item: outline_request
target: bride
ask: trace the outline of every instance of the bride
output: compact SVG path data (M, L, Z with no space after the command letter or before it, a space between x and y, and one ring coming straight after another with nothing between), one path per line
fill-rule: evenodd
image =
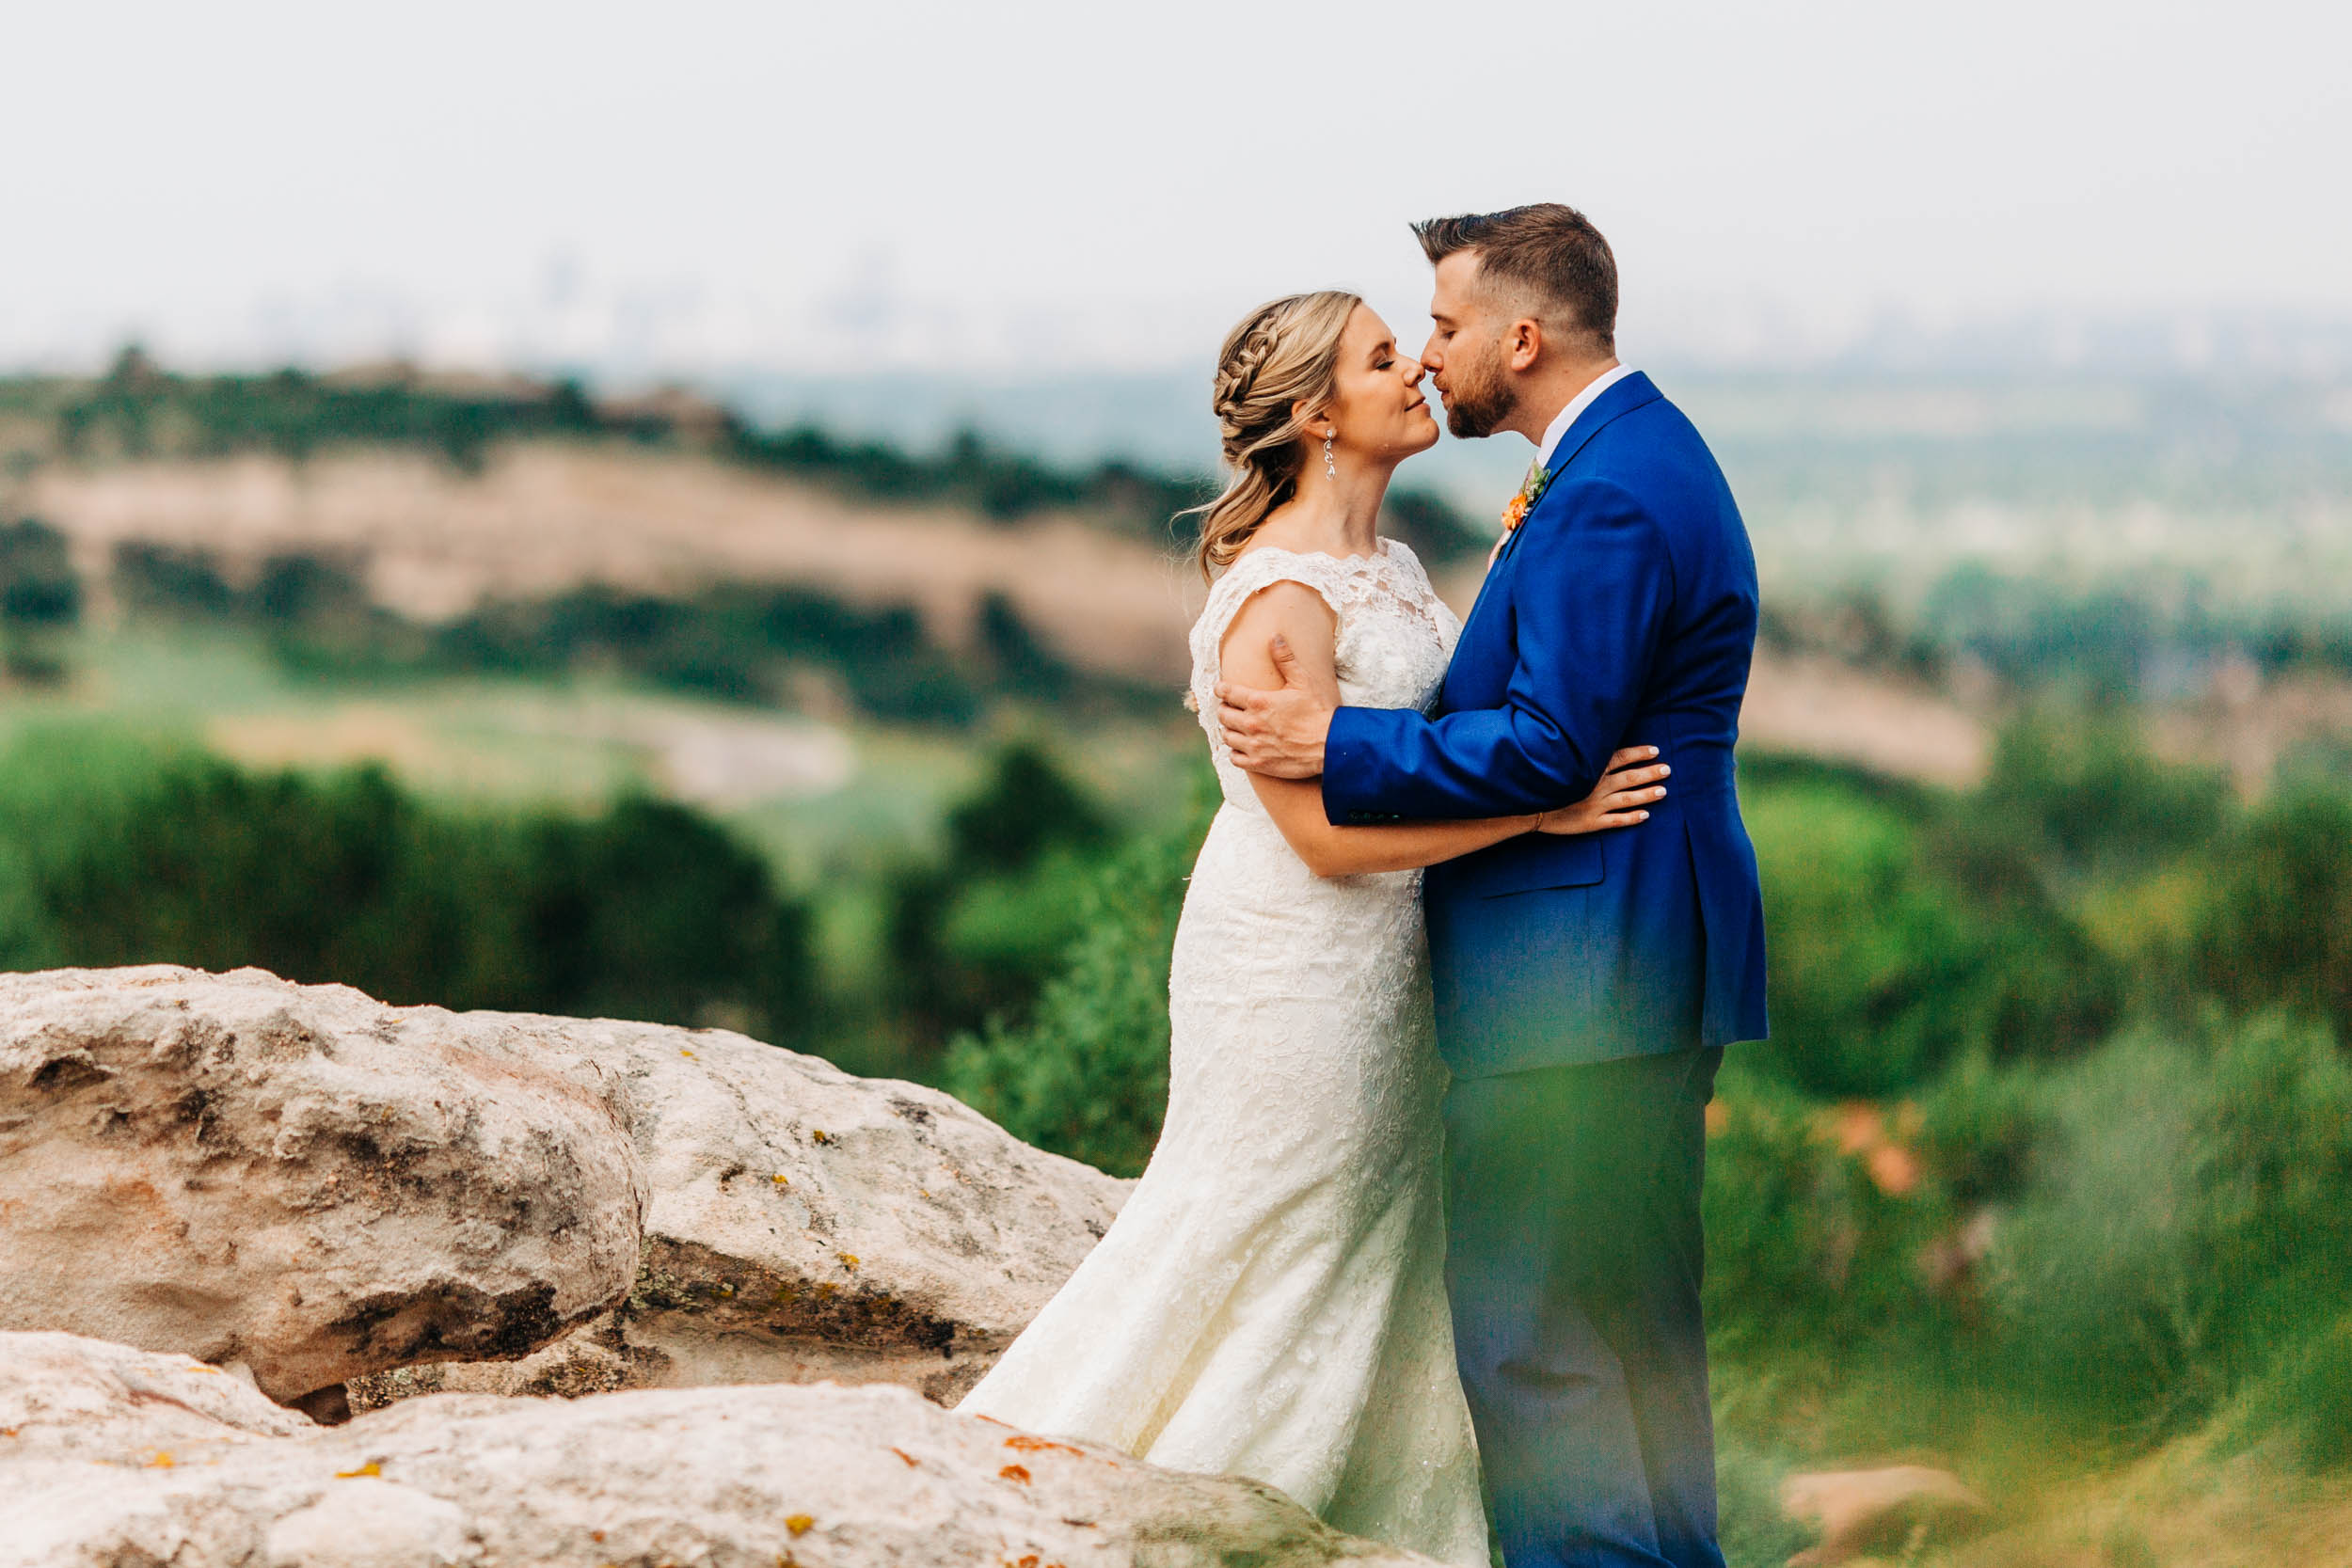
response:
M1660 769L1629 768L1655 752L1621 752L1591 798L1538 816L1342 828L1327 822L1318 784L1243 773L1229 761L1216 719L1216 683L1315 684L1349 705L1424 707L1435 697L1459 627L1406 546L1375 533L1394 467L1438 440L1415 363L1358 295L1322 291L1274 300L1248 316L1224 341L1214 388L1232 483L1205 511L1200 562L1215 581L1192 635L1191 701L1202 714L1224 798L1196 863L1177 936L1170 981L1171 1083L1164 1131L1142 1179L1106 1237L959 1408L1035 1431L1099 1441L1175 1469L1242 1474L1278 1487L1342 1529L1478 1568L1489 1561L1474 1438L1457 1375L1443 1275L1440 1095L1419 899L1419 869L1530 832L1577 834L1642 821Z

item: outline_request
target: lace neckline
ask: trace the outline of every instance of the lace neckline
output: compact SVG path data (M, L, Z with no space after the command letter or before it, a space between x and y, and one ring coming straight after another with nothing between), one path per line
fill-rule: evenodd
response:
M1346 566L1362 566L1389 561L1392 555L1392 540L1384 536L1376 539L1373 552L1366 554L1343 555L1322 550L1295 550L1271 544L1255 546L1235 558L1233 564L1237 567L1242 561L1260 554L1277 554L1298 559L1320 559Z

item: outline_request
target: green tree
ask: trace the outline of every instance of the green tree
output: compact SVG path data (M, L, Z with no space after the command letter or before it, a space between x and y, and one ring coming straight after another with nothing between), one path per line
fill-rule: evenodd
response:
M1168 976L1185 877L1198 851L1202 821L1144 839L1095 868L1075 906L1077 934L1060 953L1061 971L1045 984L1027 1018L1016 1023L999 1017L954 1040L944 1064L943 1085L1026 1141L1120 1175L1139 1174L1157 1138L1168 1093Z
M215 757L55 744L18 744L0 768L0 953L16 965L173 962L217 970L255 964L298 981L348 983L391 1002L621 1016L677 1023L732 1022L775 1037L798 1037L810 1023L817 1001L803 906L778 894L757 856L689 807L628 800L596 816L455 814L424 806L374 766L325 775L248 772Z
M2240 1008L2285 1007L2330 1022L2343 1037L2352 1038L2352 799L2329 789L2308 787L2283 795L2258 811L2213 855L2215 892L2194 942L2200 973L2214 992Z
M2112 1026L2122 1006L2122 983L2114 964L2052 897L2042 867L1977 800L1913 801L1898 791L1874 800L1856 788L1826 780L1747 790L1744 805L1759 858L1766 900L1772 1037L1761 1058L1790 1083L1820 1096L1879 1096L1915 1087L1966 1050L1994 1057L2066 1055L2090 1047Z
M2212 841L2227 819L2231 793L2221 770L2166 765L2151 755L2142 740L2137 714L2126 709L2071 710L2044 707L2029 711L2003 729L1996 740L1991 771L1972 804L1974 814L1996 823L2028 850L2073 873L2146 863Z
M80 578L71 562L62 533L35 518L27 517L0 526L0 645L8 673L20 679L46 683L61 676L65 669L53 641L57 634L78 623L84 598Z
M1079 895L1093 864L1113 841L1109 819L1092 797L1033 743L1019 740L996 751L978 784L946 814L946 851L938 862L905 867L893 878L886 941L899 981L901 1008L918 1037L936 1049L956 1030L977 1027L993 1014L1015 1012L1027 1006L1058 964L1079 920Z

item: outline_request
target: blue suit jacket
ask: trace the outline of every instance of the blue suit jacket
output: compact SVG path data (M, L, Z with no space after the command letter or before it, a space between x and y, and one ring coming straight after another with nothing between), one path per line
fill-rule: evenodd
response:
M1757 581L1752 547L1724 478L1693 425L1639 372L1610 388L1574 421L1551 456L1549 484L1493 565L1463 631L1432 717L1406 710L1341 707L1329 729L1322 795L1333 823L1525 814L1583 798L1620 745L1655 744L1672 768L1667 797L1640 826L1577 837L1524 835L1428 870L1425 895L1441 1053L1457 1076L1486 1075L1763 1037L1767 1034L1763 927L1756 859L1738 807L1733 752L1757 624Z

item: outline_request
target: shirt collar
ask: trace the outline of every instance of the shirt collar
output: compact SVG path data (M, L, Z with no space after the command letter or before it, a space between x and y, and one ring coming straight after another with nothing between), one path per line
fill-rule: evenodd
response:
M1538 464L1548 467L1559 444L1578 418L1610 388L1634 372L1630 366L1618 364L1601 374L1571 399L1546 429L1537 456Z

